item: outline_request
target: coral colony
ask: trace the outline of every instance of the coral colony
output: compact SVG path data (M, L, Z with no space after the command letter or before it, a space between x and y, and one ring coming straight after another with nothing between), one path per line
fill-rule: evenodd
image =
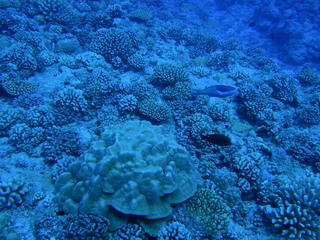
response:
M320 240L320 48L319 27L320 2L316 0L297 1L190 0L0 0L0 240L289 240Z

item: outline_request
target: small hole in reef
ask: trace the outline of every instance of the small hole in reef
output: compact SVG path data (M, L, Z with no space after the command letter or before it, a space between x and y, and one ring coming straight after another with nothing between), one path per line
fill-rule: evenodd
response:
M249 25L251 27L255 27L256 26L256 22L250 22Z
M230 146L232 143L230 138L229 137L222 134L209 134L207 135L203 135L202 138L207 141L213 144L220 146Z

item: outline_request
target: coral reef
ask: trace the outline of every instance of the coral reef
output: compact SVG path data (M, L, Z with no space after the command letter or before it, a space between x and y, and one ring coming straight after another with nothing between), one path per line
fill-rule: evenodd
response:
M69 114L73 112L74 116L85 114L87 106L87 102L83 95L83 91L78 89L73 88L69 87L71 88L66 88L58 92L56 96L54 96L53 100L53 104L56 110L60 113L64 115L71 115Z
M37 239L43 240L52 238L61 239L88 239L92 240L105 239L108 235L108 231L107 233L109 223L107 219L101 216L90 214L91 215L79 214L71 215L66 217L62 217L48 216L36 222L35 227L34 233Z
M1 136L9 134L8 133L8 132L13 124L17 122L22 116L20 109L5 109L5 108L0 111L0 117L1 115L0 122L0 134Z
M188 210L195 218L198 223L202 225L205 230L206 231L212 234L214 234L227 228L231 220L232 214L231 210L221 197L220 197L212 190L206 189L201 187L195 194L188 202Z
M165 88L162 92L164 98L170 100L187 100L192 98L192 94L191 87L190 83L186 82L178 82L173 86L169 86Z
M158 239L161 240L188 240L192 239L191 236L191 235L187 228L182 223L176 222L172 222L162 228L158 235Z
M0 210L7 208L11 208L16 206L20 206L24 202L25 198L26 193L27 195L28 189L27 185L23 183L23 184L15 182L11 182L1 181L0 184Z
M271 227L287 239L306 239L315 240L319 238L320 231L319 216L320 215L319 208L319 201L318 201L320 193L319 182L319 176L314 176L308 178L304 177L295 179L291 182L289 181L282 187L278 193L278 200L276 203L277 207L272 209L268 208L265 210L267 215L271 218Z
M170 108L164 103L160 103L153 101L149 100L145 100L141 102L140 102L138 106L138 110L142 117L155 123L160 123L160 122L168 120L171 115Z
M152 77L152 81L155 85L164 86L173 85L178 82L183 82L188 80L188 75L186 71L181 67L180 66L168 63L163 63L165 64L158 65L154 71L154 73Z
M136 71L140 71L144 69L146 65L146 62L144 58L141 54L137 53L134 54L128 57L128 64L132 69Z
M10 80L9 80L2 82L2 88L10 95L14 96L18 96L26 94L30 94L34 93L36 89L36 85L30 82L22 80L16 79L12 79Z
M116 28L112 28L108 29L104 28L100 28L94 35L92 39L93 39L90 45L90 48L92 51L105 57L105 59L113 63L117 59L122 62L127 62L128 57L132 55L135 51L136 46L137 47L135 38L132 34Z
M191 165L187 151L176 143L173 136L164 134L164 127L154 126L144 121L130 121L124 124L107 127L98 140L92 142L89 150L83 155L83 159L70 165L68 171L59 176L55 184L57 197L60 209L66 212L74 213L78 211L86 213L96 213L107 217L110 221L110 229L118 229L125 224L129 215L134 215L142 221L148 219L148 225L144 224L144 228L153 235L158 227L149 225L154 221L162 220L172 213L171 204L183 202L194 194L196 189L197 175Z
M285 74L276 74L272 79L270 83L270 84L273 89L273 97L285 103L291 103L291 104L297 101L297 95L298 85L294 78L289 76Z
M94 239L171 240L184 239L207 240L232 239L243 240L294 239L319 240L319 218L320 126L320 74L319 1L307 0L260 1L228 0L183 0L0 0L0 239L66 239L81 240ZM18 182L28 178L28 185Z
M150 11L142 9L136 9L136 10L132 12L129 14L129 18L133 21L141 23L144 23L148 25L150 24L150 20L152 19L152 13L151 15Z
M110 234L109 239L112 240L146 240L149 238L148 236L140 225L136 224L126 224L121 228L117 230L114 234Z
M320 78L318 74L317 74L315 70L308 66L304 66L297 75L297 78L301 84L308 85L314 85L319 83L320 82Z
M120 99L119 104L119 110L122 112L133 112L137 109L138 101L135 96L131 95L127 95Z

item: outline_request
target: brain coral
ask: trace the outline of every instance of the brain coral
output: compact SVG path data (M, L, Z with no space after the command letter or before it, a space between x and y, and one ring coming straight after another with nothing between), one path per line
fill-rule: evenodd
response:
M69 213L78 212L90 213L102 215L110 220L110 229L117 229L125 224L129 216L135 215L138 221L148 228L149 234L153 227L152 223L157 224L172 213L171 204L180 203L193 196L196 190L197 174L192 166L188 152L176 142L173 135L165 133L164 126L153 126L150 122L136 120L129 121L125 124L109 126L105 129L100 138L92 142L90 148L82 157L81 161L76 161L70 166L68 171L60 175L56 183L56 193L58 204L61 210Z

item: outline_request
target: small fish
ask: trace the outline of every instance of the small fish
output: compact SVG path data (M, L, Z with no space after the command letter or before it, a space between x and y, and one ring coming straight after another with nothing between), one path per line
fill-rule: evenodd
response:
M192 92L192 94L197 96L200 95L207 95L211 97L217 97L222 98L226 97L231 96L238 93L238 92L237 88L231 86L223 85L214 85L201 90L193 89Z

